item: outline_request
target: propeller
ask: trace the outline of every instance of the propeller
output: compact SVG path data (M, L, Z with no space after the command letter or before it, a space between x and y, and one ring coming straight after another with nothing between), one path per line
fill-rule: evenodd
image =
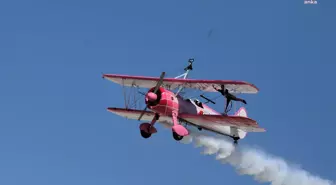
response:
M161 72L163 73L161 74L160 79L156 85L154 91L152 92L147 93L146 95L146 99L147 103L149 101L155 101L157 99L157 95L156 94L163 81L164 75L165 77L165 72ZM146 111L148 107L148 105L146 105L146 106L140 115L138 119L139 122Z

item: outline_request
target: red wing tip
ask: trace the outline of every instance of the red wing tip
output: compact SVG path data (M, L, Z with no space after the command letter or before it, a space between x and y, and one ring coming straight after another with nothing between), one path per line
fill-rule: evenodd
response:
M137 112L135 113L140 112L143 110L131 109L120 108L112 107L108 107L107 110L111 112ZM146 113L148 112L147 110Z
M106 109L111 110L123 110L128 111L126 110L131 111L134 109L132 109L118 108L116 108L118 107L109 107Z
M111 107L107 108L107 111L114 112L116 111L116 108L109 108Z
M111 110L115 110L119 108L114 107L109 107L106 109Z
M108 78L119 77L117 76L121 77L125 77L124 76L126 77L128 75L122 75L108 74L103 74L102 77L104 78Z
M247 84L254 88L255 88L257 94L260 90L256 85L251 83L245 82Z
M116 112L131 111L135 111L137 110L127 109L112 107L108 107L107 110L112 112Z
M103 73L102 78L108 78L111 77L109 78L114 77L114 75L108 74L104 74Z

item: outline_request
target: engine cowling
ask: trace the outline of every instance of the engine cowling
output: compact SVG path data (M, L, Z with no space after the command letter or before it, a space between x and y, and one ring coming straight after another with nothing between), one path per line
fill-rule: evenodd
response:
M153 86L147 93L145 97L145 101L147 105L151 109L159 113L167 115L172 115L170 114L174 111L176 111L178 112L179 105L178 104L178 100L173 92L167 90L161 87L158 89L156 93L154 93L155 86L154 88Z
M158 105L160 103L162 91L161 88L158 89L156 93L154 93L154 91L155 87L154 87L150 89L147 93L145 97L145 103L150 107L152 107Z

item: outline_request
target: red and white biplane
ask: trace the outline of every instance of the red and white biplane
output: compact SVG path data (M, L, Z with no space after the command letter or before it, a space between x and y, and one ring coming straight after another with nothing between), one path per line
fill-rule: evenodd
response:
M205 80L187 79L188 74L192 69L192 65L193 59L189 59L189 64L185 69L184 73L174 78L164 78L165 72L162 73L160 77L154 77L134 76L114 74L103 74L103 78L126 87L145 88L149 89L147 93L139 93L145 96L145 110L127 107L121 108L109 107L108 111L129 119L135 119L146 122L140 125L140 132L143 138L148 138L158 130L153 126L157 122L172 129L173 138L178 141L184 137L189 135L189 130L185 127L189 125L194 126L200 130L206 130L233 138L235 145L239 139L245 138L247 132L264 132L266 129L259 127L256 121L247 117L246 109L242 106L234 115L223 115L196 99L185 98L180 95L182 89L186 88L199 90L205 92L218 92L214 87L218 88L222 85L231 93L257 93L258 89L253 85L249 83L241 81L213 80ZM213 101L201 95L205 99L213 103ZM127 102L125 93L125 104ZM172 92L177 89L177 92Z

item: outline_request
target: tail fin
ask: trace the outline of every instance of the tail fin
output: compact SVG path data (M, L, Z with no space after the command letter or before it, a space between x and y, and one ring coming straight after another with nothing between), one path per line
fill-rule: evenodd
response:
M243 107L242 107L234 114L235 116L248 117L246 109ZM244 130L237 129L237 133L240 139L246 138L245 137L247 133L248 132L242 131Z
M235 114L235 116L248 117L247 114L247 112L245 108L243 107L241 107Z

